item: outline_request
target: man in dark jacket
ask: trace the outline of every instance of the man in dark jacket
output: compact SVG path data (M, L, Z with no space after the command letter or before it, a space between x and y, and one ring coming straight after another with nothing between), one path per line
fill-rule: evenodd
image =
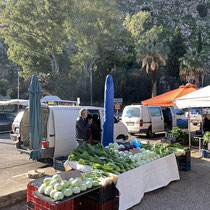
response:
M80 145L84 142L88 143L88 138L87 134L89 130L89 128L92 123L92 119L87 120L88 112L88 110L86 108L82 108L80 111L80 115L77 119L76 122L76 140L78 144L79 145Z

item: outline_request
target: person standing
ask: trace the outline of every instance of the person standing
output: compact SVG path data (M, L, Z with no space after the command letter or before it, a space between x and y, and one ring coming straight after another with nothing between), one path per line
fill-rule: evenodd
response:
M88 110L86 108L82 108L79 113L79 116L76 121L76 140L79 146L84 142L88 143L88 135L87 135L89 132L89 128L92 123L92 119L87 119L88 114Z

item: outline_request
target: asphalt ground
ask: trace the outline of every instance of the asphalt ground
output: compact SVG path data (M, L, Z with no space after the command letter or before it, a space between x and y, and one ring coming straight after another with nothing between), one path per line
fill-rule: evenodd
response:
M29 155L27 154L20 154L20 152L16 149L14 141L10 140L9 133L2 133L4 134L0 134L0 180L3 180L11 178L14 176L24 173L29 172L27 171L33 170L34 166L34 162L31 160L29 160ZM47 164L43 163L37 162L38 167L45 167L46 165Z

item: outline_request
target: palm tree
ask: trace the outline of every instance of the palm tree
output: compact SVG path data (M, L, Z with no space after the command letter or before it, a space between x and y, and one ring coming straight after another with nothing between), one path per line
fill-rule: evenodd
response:
M196 48L192 48L194 49L189 49L185 55L181 58L180 59L180 77L188 82L190 81L191 82L194 84L198 85L199 83L199 79L200 75L203 79L206 73L206 69L204 65L206 58L206 56L202 50L199 54Z
M164 46L164 42L158 42L158 40L157 39L153 39L149 38L147 42L142 42L138 45L137 46L137 61L138 63L142 62L142 70L145 66L146 68L147 74L150 68L152 71L152 97L156 96L157 94L157 82L156 75L159 64L160 63L165 66L166 64L166 54L167 50L165 44Z

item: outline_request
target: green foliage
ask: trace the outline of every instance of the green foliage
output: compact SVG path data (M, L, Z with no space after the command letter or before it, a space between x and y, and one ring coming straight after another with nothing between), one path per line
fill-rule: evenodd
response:
M31 0L27 1L21 0L18 1L12 0L7 2L3 11L0 17L3 25L9 25L9 27L3 29L2 32L6 42L9 46L8 53L10 59L22 67L24 76L30 75L37 72L58 72L59 68L57 58L61 53L66 40L65 25L65 16L67 16L69 11L67 6L70 1L64 1L61 5L59 1L54 0L48 1L35 1Z
M169 75L173 77L179 78L180 63L179 59L186 53L186 48L184 44L184 41L180 32L180 28L177 26L175 29L174 34L172 40L169 45L170 49L169 56L168 54L167 66L167 70Z
M199 84L199 80L200 76L203 77L206 73L206 69L204 65L205 62L208 58L205 52L203 51L202 51L199 53L198 53L196 48L192 48L194 49L189 49L183 57L179 59L180 63L180 75L183 80L190 81L195 84Z
M148 12L140 11L139 12L133 15L134 16L127 15L124 21L124 25L130 32L134 40L135 44L136 54L136 58L138 63L142 62L142 70L145 66L146 68L147 74L150 68L152 71L152 97L156 96L157 92L156 87L156 71L159 67L159 63L163 64L164 66L166 65L167 49L166 41L161 39L160 36L163 30L162 26L152 25L154 26L150 27L150 24L145 24L148 23L151 16L152 15Z
M5 79L1 79L0 82L0 95L5 96L7 95L8 83L9 82Z
M210 131L209 133L208 131L204 133L203 137L206 144L210 142Z
M202 40L201 33L200 26L198 26L198 47L197 50L199 54L202 50Z
M174 127L172 130L172 132L175 136L176 134L176 140L181 143L185 145L188 143L189 138L189 134L185 131L181 129L178 127Z

